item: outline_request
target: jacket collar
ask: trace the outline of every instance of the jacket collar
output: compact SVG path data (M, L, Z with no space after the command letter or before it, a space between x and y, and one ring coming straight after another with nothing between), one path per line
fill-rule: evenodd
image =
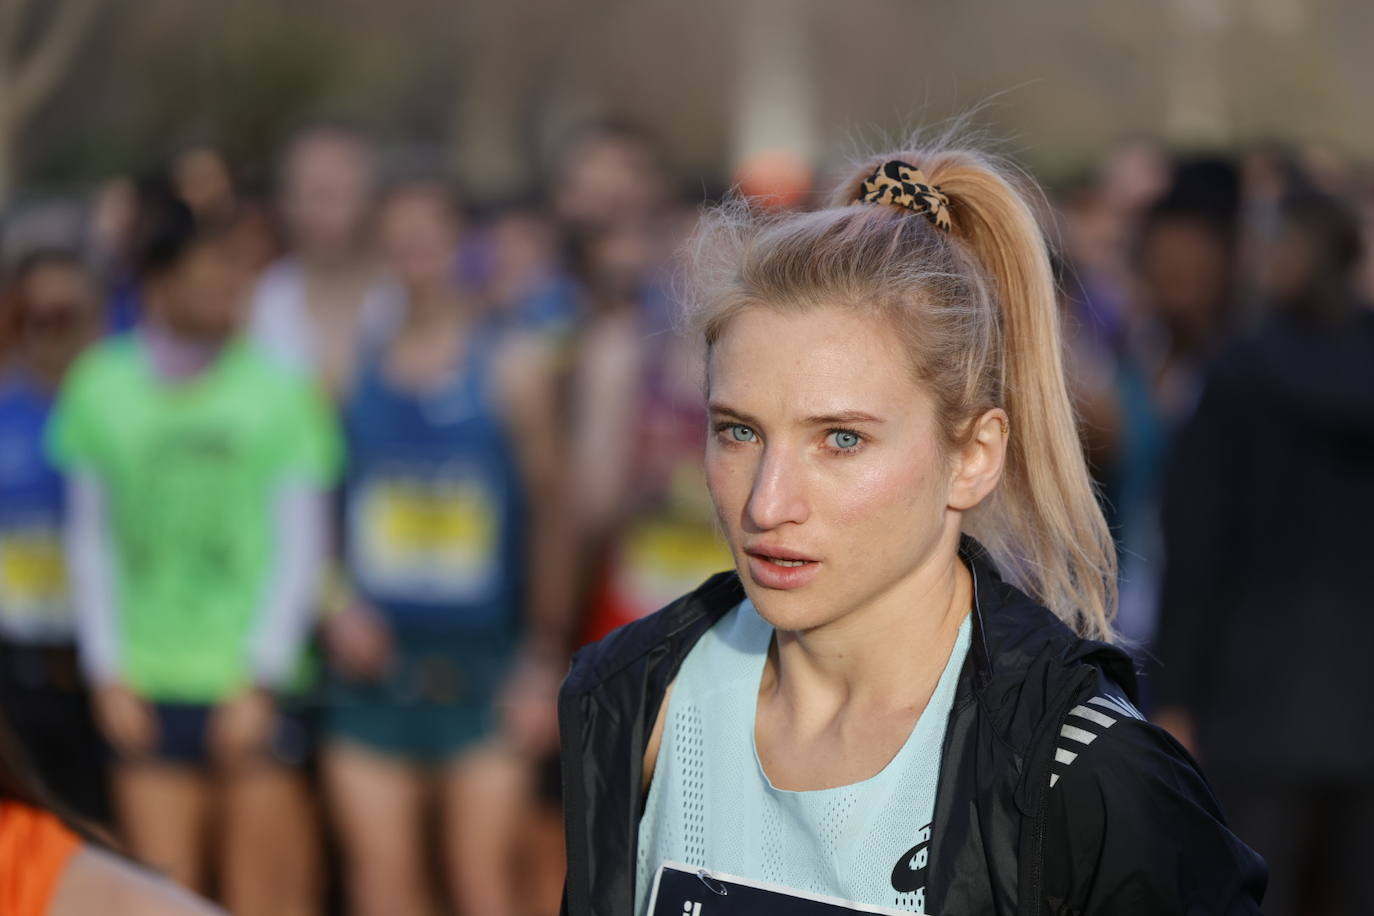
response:
M1080 637L1051 611L1002 578L981 544L966 534L961 539L959 553L972 575L974 585L973 632L969 656L956 691L955 706L980 698L997 731L1015 747L1027 747L1042 724L1042 703L1022 703L1024 687L1034 681L1036 696L1047 699L1075 672L1086 666L1098 667L1135 702L1138 694L1133 661L1120 647Z

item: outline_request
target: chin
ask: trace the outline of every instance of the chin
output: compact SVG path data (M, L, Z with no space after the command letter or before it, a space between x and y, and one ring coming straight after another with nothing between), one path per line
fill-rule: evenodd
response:
M831 623L839 616L835 612L837 604L833 598L827 598L821 590L815 588L786 591L765 588L750 581L747 572L742 578L746 593L762 619L776 629L786 631L807 631Z

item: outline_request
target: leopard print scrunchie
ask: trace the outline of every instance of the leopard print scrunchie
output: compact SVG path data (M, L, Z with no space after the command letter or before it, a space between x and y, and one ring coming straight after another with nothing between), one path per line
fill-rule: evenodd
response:
M869 178L862 184L857 201L900 206L925 215L935 226L944 231L950 231L951 225L948 210L948 199L938 186L930 185L920 168L898 160L891 160L877 167Z

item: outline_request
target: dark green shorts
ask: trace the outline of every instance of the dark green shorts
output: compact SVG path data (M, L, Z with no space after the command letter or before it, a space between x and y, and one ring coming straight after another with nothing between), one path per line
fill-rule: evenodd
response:
M326 691L325 729L327 737L344 740L415 763L436 764L447 762L490 736L499 725L496 701L513 664L517 642L508 633L434 631L420 632L393 632L393 662L384 680L366 682L351 680L336 671L330 674Z

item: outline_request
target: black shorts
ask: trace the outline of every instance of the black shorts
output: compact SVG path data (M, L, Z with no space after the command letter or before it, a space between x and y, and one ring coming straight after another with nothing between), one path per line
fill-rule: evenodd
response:
M157 721L158 735L157 744L149 757L154 760L200 767L207 766L211 762L208 742L209 722L216 707L206 704L156 703L152 707ZM300 710L286 704L278 706L275 726L265 749L269 759L284 765L300 768L308 762L313 743L308 717Z

